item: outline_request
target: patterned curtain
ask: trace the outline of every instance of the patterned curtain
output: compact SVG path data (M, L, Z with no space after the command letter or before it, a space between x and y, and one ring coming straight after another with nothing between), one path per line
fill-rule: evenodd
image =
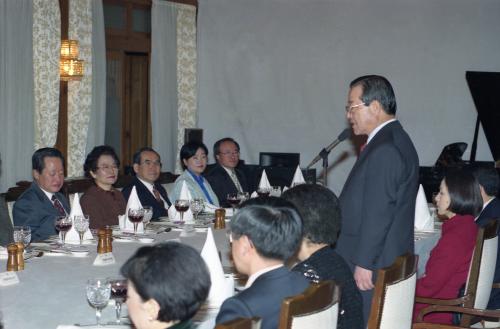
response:
M192 128L197 126L197 94L196 65L197 61L196 46L196 9L194 6L178 4L177 9L177 75L178 107L178 135L177 139L178 151L184 142L184 128ZM182 172L179 159L179 152L177 152L176 171L178 173Z
M34 105L35 117L34 122L35 128L34 141L35 149L48 146L52 146L56 143L58 121L60 81L59 76L60 40L61 33L60 28L60 13L58 0L33 0L33 60L34 82Z
M68 34L70 39L74 39L79 41L79 59L84 60L84 77L79 81L69 81L68 86L68 157L67 161L68 177L82 176L83 172L83 165L85 158L87 135L90 117L92 101L92 4L91 0L71 0L69 7L69 29Z

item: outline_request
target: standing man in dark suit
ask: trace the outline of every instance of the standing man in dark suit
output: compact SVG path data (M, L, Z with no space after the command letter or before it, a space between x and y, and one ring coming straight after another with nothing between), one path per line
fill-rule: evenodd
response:
M292 204L286 200L274 197L251 199L243 204L242 208L236 214L231 223L232 253L233 259L238 272L249 276L245 290L224 301L216 318L217 325L241 317L260 317L262 321L261 329L274 329L278 327L281 304L284 298L302 293L308 286L308 280L302 275L296 272L292 272L284 266L285 261L292 257L298 248L302 237L302 222L298 213Z
M496 197L499 187L499 178L498 173L495 168L491 167L491 168L480 167L475 169L473 173L480 186L480 190L483 201L483 208L476 220L476 224L481 227L485 226L492 220L500 220L500 200ZM489 302L487 308L490 309L500 309L500 289L492 289ZM496 267L494 277L494 283L500 283L500 244L497 256Z
M238 169L237 168L239 162L240 148L238 143L233 139L228 137L217 141L214 145L214 154L217 162L216 166L205 175L205 177L209 182L213 190L217 196L222 207L231 207L227 200L228 193L249 192L247 181L243 172Z
M13 213L14 225L26 225L31 227L32 241L38 241L46 239L50 236L57 234L55 227L55 221L56 217L69 214L70 210L70 206L68 200L63 194L59 192L64 183L64 159L62 153L58 150L54 148L43 148L36 150L32 157L32 172L34 181L31 185L19 198L14 204Z
M135 186L140 201L143 206L151 206L153 209L152 221L158 219L159 217L168 216L167 211L171 204L166 191L161 184L157 182L161 172L161 159L159 154L153 149L148 147L144 147L137 151L133 157L133 168L136 175L131 184L123 189L122 192L127 201L129 197L133 186Z
M414 218L415 202L418 189L419 167L418 156L411 140L395 117L396 109L396 101L392 86L386 78L373 75L358 78L351 82L346 109L346 116L356 135L367 135L368 139L350 173L346 181L340 196L340 202L342 213L342 225L336 251L349 262L354 274L354 278L363 298L363 312L366 324L370 311L376 271L391 264L401 254L414 251Z

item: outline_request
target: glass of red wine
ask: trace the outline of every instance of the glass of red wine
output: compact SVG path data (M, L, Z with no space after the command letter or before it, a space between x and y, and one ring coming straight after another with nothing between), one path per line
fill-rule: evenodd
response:
M56 230L60 232L61 236L62 245L64 248L65 244L65 240L66 234L71 228L73 224L72 223L72 218L68 216L60 216L56 218L55 225Z
M184 212L186 212L189 208L190 204L189 200L181 199L177 199L179 200L176 200L174 205L176 210L178 211L180 216L180 220L179 224L183 224L184 222L183 218Z
M229 203L233 210L233 214L235 213L236 209L236 207L240 204L241 200L241 195L238 193L228 193L226 199L228 203Z
M144 209L142 208L130 208L128 211L128 216L129 220L133 223L134 229L134 234L137 238L137 228L139 223L143 221L144 215Z
M116 324L121 324L121 319L120 321L121 315L122 303L125 302L127 294L127 280L122 278L108 278L108 282L110 283L111 289L111 293L110 298L114 300L115 302L116 320Z

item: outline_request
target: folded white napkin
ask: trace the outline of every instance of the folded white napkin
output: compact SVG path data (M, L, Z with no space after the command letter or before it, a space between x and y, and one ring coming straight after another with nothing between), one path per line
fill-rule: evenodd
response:
M83 212L80 204L79 197L78 193L75 193L70 214L69 215L72 219L76 216L83 216ZM70 230L66 233L65 242L69 244L79 244L80 241L78 233L73 225ZM84 235L83 239L86 240L91 240L93 237L91 232L90 229L86 229L88 230L84 233ZM61 234L59 234L61 240Z
M207 302L210 307L220 307L224 300L234 295L234 279L231 277L226 277L224 274L222 265L216 246L211 228L208 228L206 241L202 250L201 255L209 269L211 281L211 286Z
M187 186L185 181L183 181L182 184L180 195L178 199L183 200L192 200L192 197ZM175 205L173 204L169 207L168 211L168 215L170 220L173 221L180 221L180 216L179 212L175 209ZM183 221L189 224L190 223L194 223L193 214L190 208L185 212L184 211L183 220Z
M271 188L271 186L268 179L265 169L264 169L262 173L262 175L259 184L259 188Z
M258 197L258 195L256 191L255 191L251 193L250 198L254 198Z
M7 248L6 248L2 246L0 246L0 259L8 259L8 255Z
M421 184L420 184L416 199L415 212L415 219L414 226L416 230L429 230L433 229L434 225L432 216L430 214L427 202L423 188Z
M133 224L128 218L128 213L129 209L135 209L142 208L142 205L138 197L135 186L133 186L127 203L126 210L125 214L119 216L119 223L120 229L124 232L134 232ZM144 226L142 222L137 226L137 233L144 233Z
M293 187L293 186L306 183L299 165L297 167L295 172L290 186Z
M283 193L289 189L287 186L284 186L282 192Z

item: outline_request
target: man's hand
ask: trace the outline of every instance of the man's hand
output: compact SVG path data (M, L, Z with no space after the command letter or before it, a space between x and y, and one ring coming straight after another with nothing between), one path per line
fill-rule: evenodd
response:
M359 289L363 291L373 289L374 287L372 280L372 271L358 266L356 266L355 269L354 274L354 278L358 288Z

